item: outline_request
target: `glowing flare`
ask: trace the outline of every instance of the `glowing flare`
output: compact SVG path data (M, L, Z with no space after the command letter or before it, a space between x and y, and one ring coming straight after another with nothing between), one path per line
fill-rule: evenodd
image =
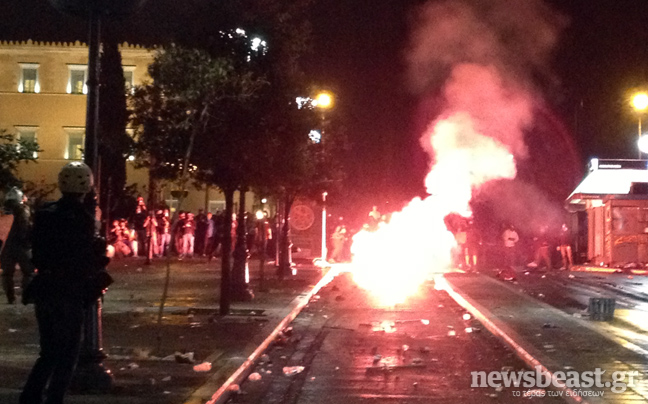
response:
M506 147L495 140L477 133L469 115L460 113L431 125L428 135L430 144L436 152L436 161L426 179L426 186L431 195L424 199L415 198L400 212L394 213L389 223L384 223L374 232L363 230L354 236L352 245L353 261L351 268L353 278L358 285L370 291L386 306L404 302L407 297L416 293L420 286L436 272L443 272L451 269L451 249L456 246L455 238L446 228L444 219L449 213L456 212L470 216L469 204L473 189L493 179L514 177L516 172L514 159Z
M451 213L469 217L471 213L469 204L474 192L489 181L500 179L513 179L516 175L516 162L514 156L525 157L528 153L522 132L532 121L532 97L524 88L509 80L503 80L495 67L475 64L461 64L454 66L444 90L446 108L421 137L421 144L431 157L432 165L425 181L428 197L424 199L416 198L400 212L394 213L389 223L379 226L375 232L362 231L354 236L352 248L353 260L351 267L352 276L358 285L373 292L382 304L392 305L402 302L411 295L433 274L452 270L451 251L457 245L453 234L447 229L444 219Z

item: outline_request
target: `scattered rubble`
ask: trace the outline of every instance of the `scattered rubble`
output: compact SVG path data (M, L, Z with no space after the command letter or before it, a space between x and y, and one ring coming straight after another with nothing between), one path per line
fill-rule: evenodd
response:
M285 366L287 367L283 367L283 371L284 375L289 376L289 377L300 373L304 370L304 366Z
M193 352L184 353L184 354L180 352L175 352L174 354L174 358L177 363L193 364L195 361Z
M196 372L207 372L211 370L212 366L213 365L209 362L204 362L200 364L194 366L193 369Z

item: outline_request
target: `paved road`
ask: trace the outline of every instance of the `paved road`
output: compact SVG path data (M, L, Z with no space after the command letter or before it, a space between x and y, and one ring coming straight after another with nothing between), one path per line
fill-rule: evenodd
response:
M636 346L644 355L648 356L648 276L641 276L615 273L593 272L552 272L519 270L516 282L509 284L514 288L540 301L545 302L576 318L588 319L589 315L588 308L590 298L615 298L616 304L614 319L610 322L592 322L591 324L604 332L610 333Z
M289 335L277 341L265 360L256 367L252 376L240 386L241 393L231 398L231 402L246 403L295 403L299 404L360 403L504 403L529 402L529 398L517 397L530 389L482 387L471 386L471 371L492 372L529 369L511 350L473 319L464 320L466 312L443 291L435 290L432 283L423 287L421 295L412 298L405 304L394 307L379 307L374 304L370 295L356 287L347 273L339 276L318 295L297 318ZM542 403L563 402L562 398L542 397ZM287 377L291 370L299 373Z

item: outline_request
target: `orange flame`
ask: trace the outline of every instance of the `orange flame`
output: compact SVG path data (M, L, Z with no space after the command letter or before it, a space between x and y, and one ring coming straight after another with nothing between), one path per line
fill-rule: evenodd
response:
M467 216L471 215L469 204L473 190L488 181L501 178L514 178L516 174L515 160L505 145L494 139L477 132L472 117L467 113L456 113L431 125L424 137L435 152L435 162L425 181L429 196L424 199L415 198L400 212L394 213L389 223L384 223L374 232L363 230L354 236L352 248L353 260L351 267L352 276L359 286L371 291L383 305L391 305L401 303L409 296L417 292L420 286L435 273L451 270L451 249L456 246L455 239L445 226L444 217L453 212Z

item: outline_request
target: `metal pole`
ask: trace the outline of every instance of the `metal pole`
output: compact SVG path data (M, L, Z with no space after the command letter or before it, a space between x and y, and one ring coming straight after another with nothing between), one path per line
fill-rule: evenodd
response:
M327 246L326 225L327 227L326 220L327 213L326 208L326 200L327 192L322 192L322 203L323 201L322 210L322 230L321 253L321 259L326 262L327 256Z
M83 341L75 376L75 384L79 390L86 391L108 392L112 387L113 381L111 373L103 367L102 362L106 357L102 349L102 326L101 317L102 309L101 300L99 299L86 310L84 324ZM98 80L100 36L100 14L96 7L91 6L89 12L89 44L87 93L86 128L84 147L84 161L92 169L95 180L95 189L99 189L98 184L99 180L98 163L98 106L99 84ZM96 208L96 200L92 206ZM94 209L90 211L94 214Z
M641 115L639 115L638 122L638 141L637 145L638 149L638 158L641 159L642 157L642 153L640 148L639 147L639 140L641 139L642 133L642 122Z

